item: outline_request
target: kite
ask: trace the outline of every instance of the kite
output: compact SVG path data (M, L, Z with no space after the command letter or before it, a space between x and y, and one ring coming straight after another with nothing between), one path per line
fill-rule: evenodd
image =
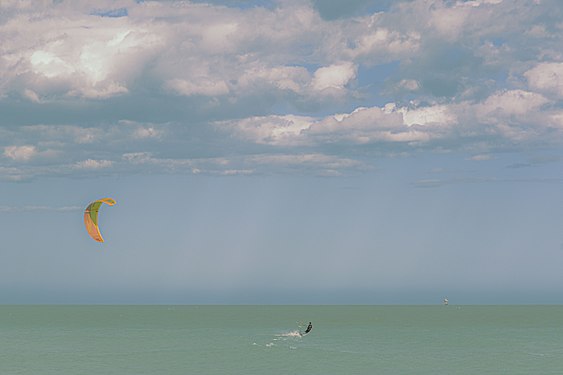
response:
M110 198L104 198L95 201L89 204L84 212L84 221L86 229L89 234L95 241L100 242L105 242L100 232L98 225L98 212L102 203L108 204L110 206L116 205L116 201Z

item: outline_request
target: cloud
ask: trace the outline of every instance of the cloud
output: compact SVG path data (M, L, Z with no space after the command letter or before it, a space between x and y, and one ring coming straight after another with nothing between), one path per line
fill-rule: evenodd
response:
M22 146L8 146L4 148L4 156L11 159L15 161L27 161L33 158L37 153L35 146L29 145L24 145Z
M314 119L306 116L296 116L292 115L274 116L254 117L240 120L217 122L216 126L220 128L226 128L231 130L240 138L261 144L278 145L282 146L287 145L294 146L307 143L305 140L301 141L300 136L303 130L309 129Z
M128 17L114 18L100 17L87 13L77 4L76 8L55 5L41 9L28 9L26 14L18 14L0 27L0 35L10 35L3 47L5 56L0 67L4 77L4 85L7 90L22 90L24 96L34 101L51 98L55 96L74 96L97 99L102 99L129 92L127 85L138 76L143 63L157 52L161 40L158 33L147 29L141 24L129 22ZM28 23L26 28L19 27L29 15L34 17L34 22ZM42 35L38 40L35 36Z
M337 114L320 118L293 115L253 117L239 120L218 122L216 126L232 133L241 139L252 142L274 146L296 147L329 145L402 144L412 146L413 150L422 147L441 149L445 147L452 149L460 148L470 150L478 143L480 148L490 151L516 140L523 143L535 144L540 139L551 137L551 142L563 142L563 135L561 131L561 110L542 110L543 107L553 103L541 94L520 90L501 90L492 94L480 102L465 101L458 103L427 105L412 103L408 106L399 107L394 103L389 103L383 107L360 107L349 113Z
M477 106L478 111L477 115L480 120L484 122L488 122L492 119L504 118L512 116L521 116L537 110L549 101L545 97L537 93L520 90L509 90L495 93L489 97L482 103Z
M468 158L489 154L493 160L495 151L539 149L560 146L563 132L561 27L562 8L549 1L535 2L418 0L389 2L377 7L363 0L348 4L288 1L257 3L250 7L237 3L168 2L105 0L94 5L88 2L5 2L0 20L0 101L0 142L3 179L19 180L42 176L120 173L141 173L162 170L168 173L254 174L298 169L297 164L326 173L360 169L374 163L373 155L386 156L424 151L445 152L456 150L467 153ZM345 161L338 168L319 156L312 163L310 154ZM342 7L342 16L333 16Z
M253 142L278 146L294 146L312 145L320 143L340 143L365 144L379 141L396 142L423 141L431 139L429 133L413 125L423 125L429 122L448 119L439 116L444 110L433 110L432 108L410 111L405 108L397 110L394 105L386 108L373 107L369 108L358 108L349 114L339 114L322 118L287 116L273 116L257 117L241 120L217 123L217 126L230 130L242 138ZM424 116L424 111L429 112Z
M523 74L526 78L531 89L548 94L552 94L559 98L563 98L563 63L540 63Z
M453 124L457 123L457 119L455 115L447 105L436 105L435 106L431 106L419 108L415 108L410 110L403 110L403 122L408 126L415 125L438 124Z
M372 63L376 61L386 62L397 58L409 56L416 52L420 46L421 35L417 32L411 32L403 33L399 31L394 31L384 27L377 27L373 19L365 21L366 31L350 39L347 43L354 47L348 48L344 48L343 55L355 60L366 61L372 59Z
M109 2L105 6L92 8L86 3L65 3L39 7L10 7L12 18L0 27L0 36L5 36L7 41L3 46L3 62L0 66L3 77L2 92L16 92L34 102L72 96L99 100L130 93L146 84L183 96L252 95L255 90L263 90L263 85L248 85L252 72L282 91L289 90L314 98L311 92L332 89L342 90L356 76L357 64L349 59L368 58L373 63L412 53L421 37L411 33L404 35L401 31L377 26L372 17L360 17L356 23L324 21L310 5L282 2L274 10L258 7L241 10L234 8L179 2L164 3L150 2ZM25 29L19 26L29 15L37 18ZM313 70L306 60L313 50L317 68Z
M225 81L221 80L216 81L212 80L207 77L203 77L196 81L190 81L182 79L173 79L165 83L165 87L181 95L190 96L194 95L215 96L225 95L229 93L229 88Z
M336 64L326 67L322 67L316 70L311 84L313 89L317 91L334 90L343 90L349 82L355 78L357 69L355 65L349 62L347 63Z
M493 157L489 154L479 154L471 157L468 159L475 161L485 161L493 159L491 158Z
M410 91L415 91L419 89L420 87L420 85L418 81L410 79L403 79L398 83L398 87L403 88Z
M88 160L81 161L74 164L74 167L78 169L93 169L93 170L105 168L110 168L113 164L113 162L109 160L100 160L86 159Z

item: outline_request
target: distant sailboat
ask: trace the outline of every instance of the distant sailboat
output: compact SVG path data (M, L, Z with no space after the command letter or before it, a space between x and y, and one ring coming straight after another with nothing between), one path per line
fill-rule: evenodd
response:
M443 303L446 307L449 303L448 299L446 298L444 298Z

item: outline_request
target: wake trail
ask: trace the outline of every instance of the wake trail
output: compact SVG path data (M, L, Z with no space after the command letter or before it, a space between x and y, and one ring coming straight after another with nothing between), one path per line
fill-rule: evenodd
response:
M302 335L299 330L291 330L293 331L284 332L276 334L274 336L270 341L263 346L267 347L270 348L279 344L294 342L301 339ZM258 346L262 346L255 342L254 341L253 345ZM293 346L290 346L290 349L297 349Z

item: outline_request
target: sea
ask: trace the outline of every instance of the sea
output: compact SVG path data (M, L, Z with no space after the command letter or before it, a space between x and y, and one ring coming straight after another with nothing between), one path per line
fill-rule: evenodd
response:
M479 375L486 374L563 375L563 306L454 306L352 306L246 305L212 306L46 305L0 305L0 375L70 375L93 374L108 375L171 374L224 375L271 374L350 375L354 374ZM313 331L302 337L300 333L311 320Z

